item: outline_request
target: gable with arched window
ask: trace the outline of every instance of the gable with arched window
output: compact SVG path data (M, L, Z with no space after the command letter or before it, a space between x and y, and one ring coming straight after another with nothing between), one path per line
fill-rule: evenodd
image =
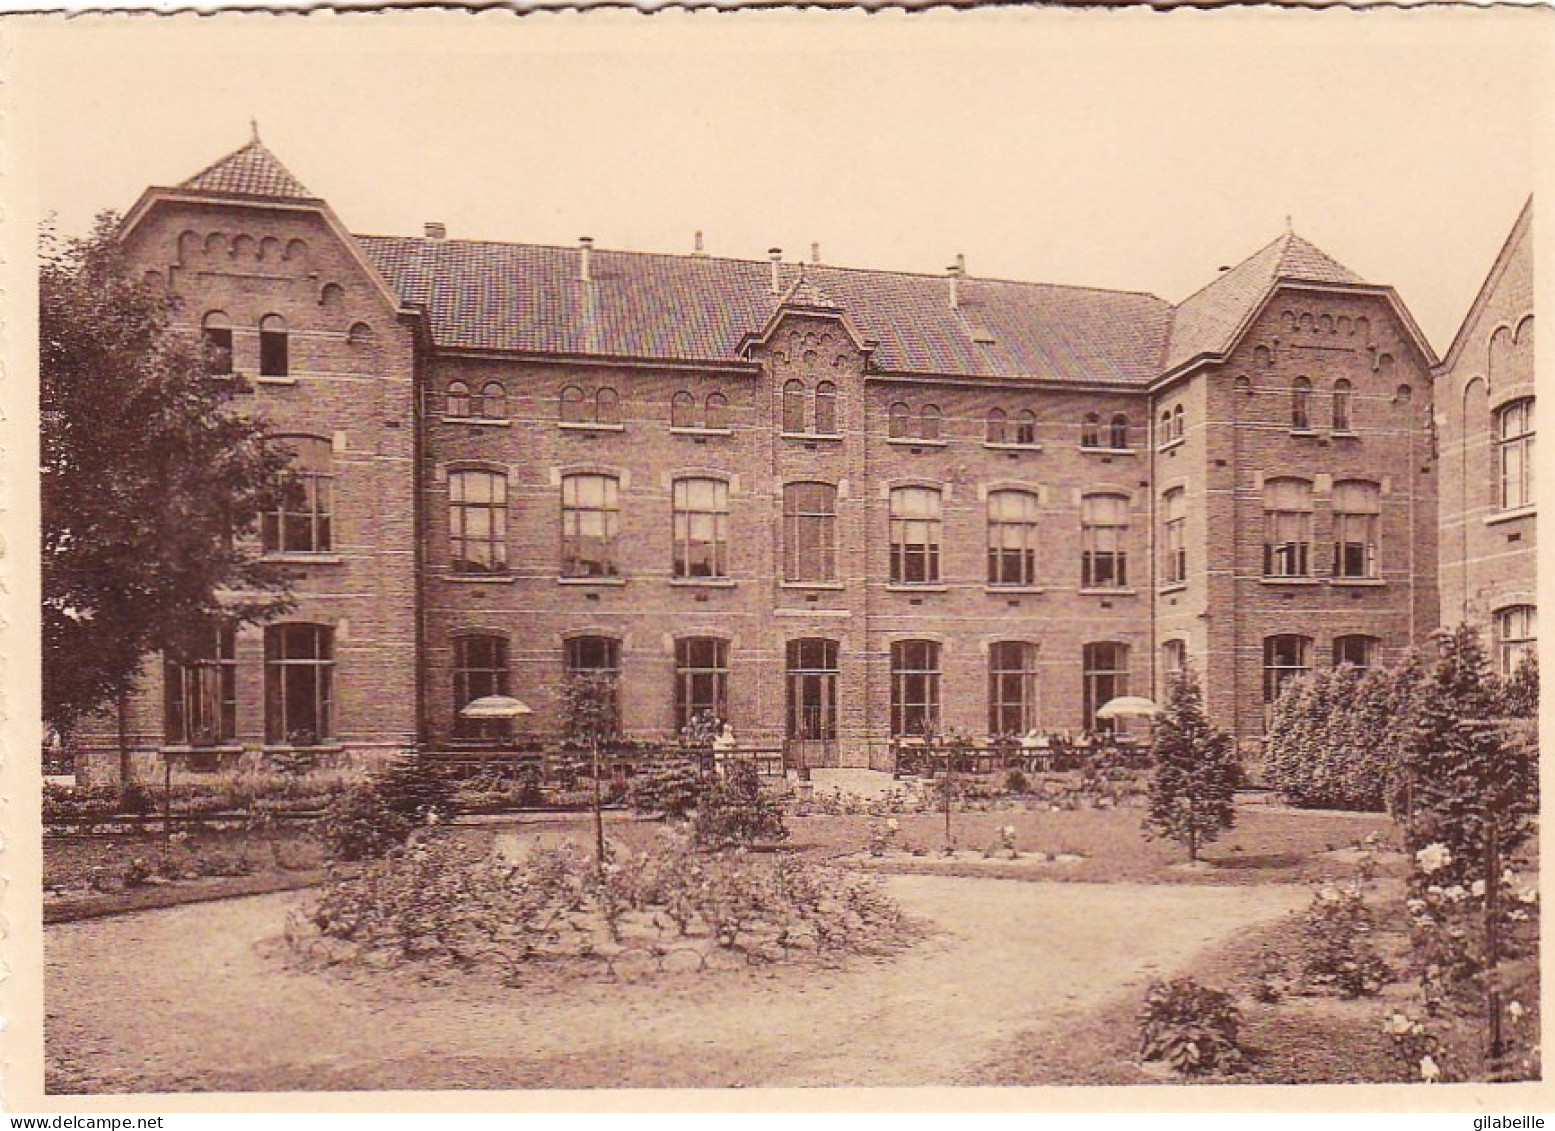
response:
M782 413L781 428L783 433L797 435L806 433L806 403L807 397L805 384L797 379L789 379L784 385L782 392Z

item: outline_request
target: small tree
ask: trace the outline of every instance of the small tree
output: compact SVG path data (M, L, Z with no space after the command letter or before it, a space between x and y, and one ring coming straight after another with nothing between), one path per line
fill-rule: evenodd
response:
M1230 735L1212 726L1204 711L1198 680L1189 670L1172 677L1164 709L1156 722L1152 751L1153 771L1149 789L1149 808L1143 827L1146 836L1167 838L1187 847L1190 862L1197 860L1200 845L1211 842L1235 823L1234 791L1241 774Z
M606 852L603 826L601 788L601 748L616 737L617 727L616 684L606 673L584 671L572 673L564 686L561 712L564 735L567 741L583 747L589 752L592 786L592 806L595 830L597 867L603 868Z

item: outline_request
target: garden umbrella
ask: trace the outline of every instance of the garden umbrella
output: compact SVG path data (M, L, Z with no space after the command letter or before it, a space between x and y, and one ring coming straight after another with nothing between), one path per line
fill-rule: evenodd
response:
M1096 717L1103 719L1117 719L1138 717L1145 718L1152 717L1159 713L1159 707L1150 699L1137 696L1122 696L1110 700L1096 711Z
M460 716L469 719L509 719L533 713L532 709L521 701L507 696L497 695L489 695L474 700L461 709Z

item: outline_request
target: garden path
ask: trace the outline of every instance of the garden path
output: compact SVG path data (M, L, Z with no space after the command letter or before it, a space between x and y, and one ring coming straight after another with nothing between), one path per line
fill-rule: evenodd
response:
M647 1087L906 1086L955 1083L1018 1032L1049 1024L1184 967L1206 946L1305 904L1309 892L1300 885L1229 886L1038 883L925 876L891 876L888 888L910 914L933 921L936 932L893 960L855 960L844 970L774 967L714 976L682 975L626 985L590 978L517 989L471 982L437 986L381 975L346 978L287 969L274 939L287 911L306 902L306 893L286 893L52 926L46 929L49 1091L55 1092Z

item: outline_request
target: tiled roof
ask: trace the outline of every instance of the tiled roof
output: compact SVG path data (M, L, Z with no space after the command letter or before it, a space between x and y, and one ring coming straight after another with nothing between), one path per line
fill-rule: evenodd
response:
M1168 371L1202 354L1224 352L1233 344L1231 339L1247 316L1261 303L1280 278L1320 283L1361 284L1365 281L1307 241L1288 232L1180 303L1174 310L1172 330L1163 370Z
M312 199L312 195L257 138L245 146L221 159L181 184L180 188L221 194L286 199Z
M589 283L580 282L577 249L422 238L358 236L363 252L406 302L425 306L435 343L444 347L692 361L735 361L742 338L763 328L781 301L772 291L769 262L594 250ZM1154 295L968 278L959 282L960 309L950 306L948 278L808 264L797 296L842 308L862 337L879 341L874 364L885 372L1144 384L1156 375L1170 328L1171 307ZM779 290L796 286L800 268L783 265Z

